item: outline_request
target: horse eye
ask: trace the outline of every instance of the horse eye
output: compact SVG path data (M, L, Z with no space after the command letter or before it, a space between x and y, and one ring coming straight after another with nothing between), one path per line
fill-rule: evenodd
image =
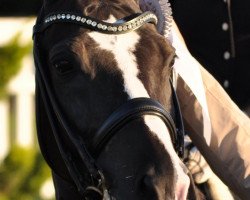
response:
M53 64L53 65L57 71L61 74L64 74L68 72L72 69L72 65L69 61L65 60L61 61L58 62L54 63Z
M172 59L170 63L170 67L172 67L174 65L175 61L175 59Z
M173 66L175 63L175 59L177 58L176 54L172 59L170 63L170 67L174 67Z

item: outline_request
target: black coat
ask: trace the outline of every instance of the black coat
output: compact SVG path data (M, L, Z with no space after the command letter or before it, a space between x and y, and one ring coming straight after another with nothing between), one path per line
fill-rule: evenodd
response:
M231 10L227 0L169 0L172 6L174 18L184 38L191 53L221 84L235 102L243 109L250 105L250 0L231 0Z

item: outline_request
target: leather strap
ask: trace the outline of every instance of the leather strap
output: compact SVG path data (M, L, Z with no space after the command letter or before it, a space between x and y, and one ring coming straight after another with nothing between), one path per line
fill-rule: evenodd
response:
M141 27L143 25L147 23L152 23L157 24L157 18L155 14L149 11L147 12L134 14L124 18L117 20L120 22L114 23L109 23L87 16L83 15L80 13L74 13L66 11L58 13L60 12L51 13L47 16L46 16L42 22L36 24L33 28L33 38L35 34L36 34L44 32L45 30L53 24L58 23L72 23L83 27L84 28L95 31L107 34L124 34L137 29Z
M154 100L149 98L145 98L137 98L129 100L108 117L108 118L103 124L94 136L92 143L92 147L94 151L94 157L98 157L99 154L108 141L114 136L116 132L126 124L133 120L143 116L144 115L152 115L160 117L164 122L169 130L174 147L178 143L177 138L175 125L173 120L170 114L163 108L161 104Z

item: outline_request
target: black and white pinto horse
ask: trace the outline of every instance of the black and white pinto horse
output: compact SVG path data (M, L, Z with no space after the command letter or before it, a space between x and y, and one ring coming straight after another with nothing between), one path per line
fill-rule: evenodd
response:
M181 151L179 136L173 121L178 121L179 116L176 109L176 102L170 82L171 70L175 56L175 51L171 45L157 30L156 25L157 17L150 12L142 13L139 6L139 2L135 0L73 0L69 1L57 0L48 0L44 2L34 30L34 54L36 66L36 79L37 83L36 94L37 124L40 147L45 158L52 170L57 199L64 200L90 199L143 200L173 200L200 199L186 168L179 157L177 150Z

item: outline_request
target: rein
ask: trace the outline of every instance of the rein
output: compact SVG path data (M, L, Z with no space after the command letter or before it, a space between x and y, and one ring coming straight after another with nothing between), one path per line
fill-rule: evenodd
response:
M79 136L71 130L60 109L57 103L53 92L49 84L49 80L45 72L41 62L43 57L39 49L39 42L36 36L43 33L47 28L56 23L73 23L81 26L84 28L108 34L123 34L137 29L149 22L157 23L157 18L153 13L147 12L140 14L136 14L122 19L125 23L107 23L90 17L77 14L74 14L67 12L61 13L53 13L43 19L41 23L37 23L34 27L33 37L34 41L34 54L36 69L36 92L37 90L36 101L39 102L40 94L45 107L45 108L58 148L70 175L76 186L80 194L86 199L95 196L95 199L111 199L105 183L105 178L100 169L96 164L95 159L109 140L111 140L114 134L127 123L143 115L154 115L160 117L164 122L169 130L173 144L179 156L183 155L184 148L183 125L177 98L171 82L174 106L176 110L176 116L177 128L170 114L163 108L161 104L154 100L149 98L138 98L129 100L108 117L108 118L99 129L92 140L91 147L93 150L93 155L91 155L85 144ZM88 173L88 180L83 180L79 169L72 158L71 154L62 143L62 139L60 137L60 128L62 128L67 138L71 141Z

